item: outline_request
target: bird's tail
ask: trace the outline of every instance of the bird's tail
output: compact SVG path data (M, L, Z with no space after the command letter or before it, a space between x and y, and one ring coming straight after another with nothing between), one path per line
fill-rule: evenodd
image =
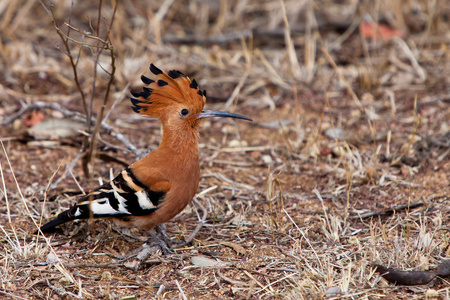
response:
M74 205L69 209L61 213L54 219L47 223L42 226L41 226L40 230L43 232L52 232L56 229L55 227L64 223L71 221L75 219L79 219L80 217L81 216L76 216L76 212L79 208L79 205Z

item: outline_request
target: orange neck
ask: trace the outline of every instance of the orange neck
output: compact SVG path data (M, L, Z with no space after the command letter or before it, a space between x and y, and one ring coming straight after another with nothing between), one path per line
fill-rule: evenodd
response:
M173 129L166 125L162 125L162 139L160 144L157 150L160 148L175 154L180 154L187 155L186 152L190 152L194 151L198 154L198 132L196 129L188 128L179 128Z
M158 148L151 152L144 158L132 164L130 167L135 170L142 181L147 184L151 183L145 174L148 174L150 179L152 174L148 173L149 169L157 170L164 178L171 178L171 180L196 180L198 185L199 168L198 134L196 130L174 130L167 126L163 126L163 135L162 140Z

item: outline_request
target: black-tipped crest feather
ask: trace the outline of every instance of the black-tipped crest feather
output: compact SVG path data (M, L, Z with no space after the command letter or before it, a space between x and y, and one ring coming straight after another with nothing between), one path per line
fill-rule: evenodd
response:
M153 74L158 75L164 73L152 63L150 66L150 70Z
M130 108L132 108L134 112L139 113L141 112L139 111L143 108L139 106L133 106Z
M140 96L140 92L131 91L130 93L135 97L139 97Z
M184 75L183 73L177 70L170 70L168 74L172 79L176 79L180 77L183 77Z
M191 88L195 89L199 88L198 87L197 83L195 79L193 79L190 85Z
M130 97L130 102L131 100L132 104L138 106L141 102L140 100L132 97Z
M162 87L168 85L168 82L165 81L160 79L160 80L157 81L158 86Z
M147 85L152 83L153 82L155 81L143 75L141 76L141 80L144 84L148 84Z

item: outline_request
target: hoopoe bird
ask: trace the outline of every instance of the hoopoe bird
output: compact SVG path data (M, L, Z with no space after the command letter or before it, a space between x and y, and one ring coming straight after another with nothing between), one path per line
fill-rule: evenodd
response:
M132 107L135 112L149 117L158 118L162 125L162 139L158 148L151 152L145 157L126 168L112 180L78 199L78 203L61 213L57 217L40 228L42 232L52 231L56 226L76 219L99 218L111 218L127 227L134 227L149 230L170 220L178 214L191 202L198 188L200 176L198 141L198 129L202 119L212 117L223 117L252 120L241 115L219 111L203 110L206 100L206 91L200 90L195 80L191 80L178 70L171 70L166 74L151 63L150 70L159 80L153 80L141 75L142 82L147 85L142 92L131 92Z

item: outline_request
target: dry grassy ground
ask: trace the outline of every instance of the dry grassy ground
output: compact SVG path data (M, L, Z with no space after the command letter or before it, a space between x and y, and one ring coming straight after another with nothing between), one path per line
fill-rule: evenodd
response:
M115 12L113 1L58 1L54 4L13 0L0 2L0 144L0 299L70 299L74 298L139 299L348 299L419 299L426 298L449 299L449 278L437 279L428 285L405 287L386 282L371 266L375 263L402 270L431 270L450 256L449 160L450 146L450 7L448 1L331 1L269 0L225 1L120 1ZM161 136L157 121L142 119L131 111L128 91L140 89L140 74L151 76L147 66L152 62L163 70L178 69L196 80L208 93L207 109L231 110L253 118L253 123L229 120L207 120L201 128L201 182L197 198L208 211L206 223L190 246L178 250L172 255L153 254L136 272L128 267L134 262L121 260L122 256L140 247L147 236L146 232L123 232L106 220L97 221L90 231L85 222L72 223L46 238L33 235L37 225L65 209L75 200L61 192L89 190L137 159L136 155L155 149ZM51 139L47 130L34 127L41 120L76 120L90 114L97 119L109 87L104 118L113 131L103 126L94 147L97 158L89 163L82 149L87 149L95 126L82 125L80 135ZM166 227L174 239L185 239L198 223L195 207L190 206ZM53 26L51 12L60 31ZM71 50L72 65L66 51ZM108 84L113 71L114 81Z

